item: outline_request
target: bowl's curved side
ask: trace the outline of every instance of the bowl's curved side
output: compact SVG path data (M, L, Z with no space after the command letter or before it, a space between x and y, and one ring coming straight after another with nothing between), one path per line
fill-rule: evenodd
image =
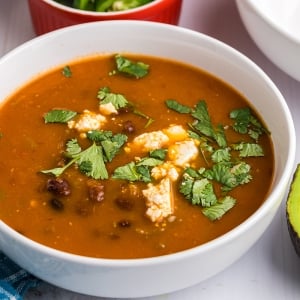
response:
M274 133L273 138L276 161L274 183L269 197L257 212L234 230L215 240L199 247L171 255L148 259L126 260L116 260L94 259L63 253L40 245L27 239L0 222L0 246L5 253L20 265L37 276L51 283L67 289L86 294L109 297L143 297L170 292L187 287L203 280L221 271L235 261L251 247L265 230L272 220L282 200L293 169L295 154L295 132L290 112L281 94L262 70L244 56L225 44L204 35L179 27L151 22L131 21L109 21L92 23L70 27L37 38L15 49L0 60L0 81L4 87L0 89L0 99L4 99L18 87L39 73L77 58L98 53L118 53L123 52L140 53L173 59L197 66L217 76L234 87L247 97L256 109L263 117L270 131ZM15 69L23 69L17 75Z
M61 28L82 23L98 21L117 20L139 20L152 21L177 25L179 21L182 3L182 0L158 0L137 8L119 12L101 13L81 10L70 8L64 5L57 3L52 0L28 0L29 8L36 34L39 35Z
M297 39L293 38L283 30L282 30L274 23L267 18L265 18L250 0L235 0L243 22L248 32L253 40L264 54L278 67L296 80L300 81L300 62L299 57L300 43Z

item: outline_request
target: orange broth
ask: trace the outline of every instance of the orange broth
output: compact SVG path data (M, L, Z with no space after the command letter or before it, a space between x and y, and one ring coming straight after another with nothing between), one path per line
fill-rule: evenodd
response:
M192 107L201 99L205 99L213 124L233 124L228 114L233 109L249 106L249 102L230 86L208 74L193 67L169 60L147 56L125 55L131 59L141 61L150 65L149 74L141 79L133 78L119 74L111 75L110 72L116 68L113 55L101 55L69 63L73 75L69 78L63 76L60 67L41 75L14 93L2 106L0 112L0 158L0 218L11 227L25 236L49 247L85 256L108 258L131 258L152 257L176 252L203 244L229 231L245 220L259 208L268 194L272 180L274 165L273 149L270 135L265 134L258 139L264 150L264 157L246 159L251 165L252 182L239 186L228 193L236 199L236 205L219 220L212 221L203 215L202 208L187 201L178 190L178 183L173 183L172 191L174 195L174 211L171 217L159 222L153 222L145 216L146 207L144 197L140 190L146 187L148 183L114 179L102 180L95 180L81 173L75 165L70 166L60 177L68 181L71 188L71 195L56 197L46 189L46 181L54 177L39 171L61 166L65 161L63 154L68 140L76 137L84 149L89 143L85 138L79 137L78 133L64 124L45 124L43 116L53 108L61 108L81 112L86 109L99 113L97 94L100 87L109 87L112 92L125 95L136 108L155 121L145 128L147 119L129 111L108 116L108 121L102 129L118 133L124 133L123 123L129 120L134 124L134 132L127 133L128 139L124 146L142 133L160 130L172 124L180 124L187 130L193 118L188 114L181 114L168 109L165 104L165 99L175 99L179 102ZM111 162L107 163L107 169L110 176L116 168L146 154L136 150L126 153L123 147ZM92 201L88 195L88 186L101 182L104 188L104 198L100 201ZM237 142L241 136L231 130L226 130L228 142ZM202 158L193 163L198 168L206 165ZM50 204L55 197L63 207L56 207ZM117 205L118 198L125 201L123 206Z

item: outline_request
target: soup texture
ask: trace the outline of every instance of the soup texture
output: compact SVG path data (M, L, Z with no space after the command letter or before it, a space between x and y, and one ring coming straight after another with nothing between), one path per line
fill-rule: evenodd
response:
M181 63L160 58L127 53L99 55L71 62L42 74L18 90L2 104L0 111L0 157L0 218L11 227L28 238L53 248L85 256L107 258L136 258L160 256L188 249L207 242L233 229L257 210L267 196L272 181L274 162L271 134L247 100L231 87L203 71Z

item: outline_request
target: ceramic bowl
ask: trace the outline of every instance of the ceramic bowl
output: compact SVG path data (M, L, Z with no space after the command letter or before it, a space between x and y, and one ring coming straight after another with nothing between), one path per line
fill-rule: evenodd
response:
M154 1L134 9L116 12L95 12L76 9L58 3L53 0L28 0L29 7L32 20L35 31L38 35L46 33L53 30L68 26L88 22L110 20L118 20L122 19L129 20L140 20L153 21L177 25L180 15L182 3L182 0L156 0Z
M153 22L135 21L105 21L72 26L40 36L20 46L0 59L0 99L5 99L19 87L41 72L58 65L62 65L71 60L100 52L117 53L121 51L163 57L183 62L205 70L231 85L248 99L264 119L273 136L275 159L275 172L274 181L267 199L255 213L241 224L226 234L206 244L178 253L153 258L139 259L99 259L75 255L55 250L37 243L27 238L0 221L0 247L10 258L36 276L54 285L80 293L98 296L119 298L152 296L171 292L191 286L212 276L223 270L241 257L261 236L271 222L283 199L293 170L295 154L295 132L290 112L282 95L266 74L256 65L246 57L226 44L200 33L175 26Z
M285 0L287 1L275 0L271 1L267 0L262 0L258 1L254 0L236 0L237 6L245 26L253 40L265 55L278 67L295 79L300 81L300 61L299 57L300 49L300 2L297 0Z

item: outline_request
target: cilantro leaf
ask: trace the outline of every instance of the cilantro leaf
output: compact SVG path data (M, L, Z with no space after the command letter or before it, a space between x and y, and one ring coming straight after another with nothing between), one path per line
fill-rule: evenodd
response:
M80 171L84 170L84 174L91 177L95 179L106 179L108 178L108 174L105 165L103 157L102 148L93 143L90 147L86 149L79 153L75 154L72 157L79 166ZM85 167L86 165L87 161L90 166L88 170L86 168L82 168L81 164L82 165L83 163Z
M220 147L225 147L227 144L223 126L219 125L218 125L216 131L214 128L211 121L210 115L209 115L206 103L203 99L197 103L197 104L191 115L197 120L191 125L193 129L197 130L198 131L202 134L206 136L215 140Z
M68 158L73 158L75 155L79 154L82 150L79 144L78 143L77 139L72 139L68 141L67 140L66 147L66 151L65 156L70 157Z
M166 158L167 150L168 149L155 149L157 150L153 150L149 152L149 156L153 158L158 158L156 159L164 160Z
M111 93L110 89L107 87L102 87L98 92L97 97L100 101L100 105L102 104L106 104L111 103L118 111L118 109L126 107L128 104L128 102L126 98L121 94L119 94Z
M136 78L138 79L143 77L147 75L149 71L149 65L146 64L142 62L134 62L118 54L115 57L116 67L117 65L117 71Z
M233 145L233 149L236 150L240 151L239 157L253 157L264 156L264 152L262 148L259 144L253 143L247 143L241 142L241 143Z
M236 109L230 112L230 118L234 120L234 122L232 126L235 131L242 134L249 134L249 136L255 140L256 140L264 133L268 132L268 131L259 121L256 117L254 117L250 109L251 108L245 107L247 108Z
M236 187L237 184L235 176L231 173L231 163L222 162L220 163L214 164L211 169L206 169L203 175L207 178L211 180L214 180L226 186L227 189L231 189L235 187Z
M203 176L210 180L214 180L222 184L222 191L229 191L238 186L247 183L251 181L252 177L250 173L251 167L247 163L243 162L236 163L236 164L224 162L219 162L221 163L214 164L211 169L204 170Z
M64 76L68 78L72 77L72 72L69 66L65 66L62 70L63 77Z
M153 167L159 165L163 163L163 160L149 157L145 157L143 158L136 163L137 166L146 166Z
M231 169L231 173L235 176L237 185L239 185L247 183L251 181L252 177L250 173L251 168L250 165L244 162L240 162L232 167Z
M112 161L112 160L119 151L124 144L127 140L127 136L123 134L117 134L108 139L107 139L101 142L101 146L102 146L106 157L108 161Z
M212 183L207 180L209 179L203 178L197 179L190 176L189 173L192 169L188 169L190 170L184 174L182 182L180 183L179 190L193 205L200 205L203 207L207 207L215 204L217 200L217 198L214 192ZM195 173L192 174L196 175Z
M51 174L57 177L61 175L73 162L72 160L71 162L62 167L59 167L46 170L42 170L41 173L46 174Z
M91 177L95 179L108 179L108 174L105 165L103 157L102 148L94 143L88 148L82 151L76 139L73 139L67 143L67 149L65 155L71 159L65 166L47 170L40 171L45 174L53 174L54 176L58 176L62 174L65 170L73 164L77 164L80 171L86 175Z
M87 138L97 143L97 144L102 146L105 157L104 156L105 161L109 161L111 162L112 160L127 140L127 136L119 133L114 135L111 131L96 130L92 130L88 132L87 133Z
M214 163L225 162L231 161L229 160L231 159L230 148L228 147L226 148L221 148L216 150L212 153L211 158Z
M194 112L193 110L192 115L197 121L193 123L193 127L195 128L203 134L209 137L214 138L214 132L211 121L208 111L206 103L204 100L198 102L196 106Z
M119 179L121 179L131 181L136 181L151 182L151 173L150 173L152 168L163 163L163 159L158 158L149 156L147 156L142 158L136 162L131 162L123 166L121 166L115 169L112 178ZM157 154L161 155L163 152L158 150L163 150L161 149L157 150L154 150L158 152L151 151L149 155Z
M66 123L69 121L77 115L77 112L76 112L69 110L58 109L54 109L48 112L44 115L44 119L45 123Z
M86 133L87 134L87 138L91 140L92 141L96 141L94 142L98 143L105 140L112 138L113 134L112 131L95 130L91 130Z
M165 101L166 106L170 109L175 111L179 113L186 114L191 113L191 111L192 111L190 107L180 104L180 103L173 99L169 99Z
M215 204L209 207L206 207L202 209L202 213L212 221L219 219L227 212L236 204L236 200L232 197L230 196L226 196L223 200L219 201Z
M142 177L137 168L134 162L131 162L123 166L121 166L115 169L113 174L111 178L125 180L132 182L141 180Z
M217 199L213 189L213 186L211 182L210 182L205 178L197 180L196 180L193 185L192 194L192 204L196 204L200 205L200 203L202 207L208 207L216 203Z
M136 169L139 175L139 181L145 182L147 183L151 182L151 176L149 167L145 165L136 165Z

